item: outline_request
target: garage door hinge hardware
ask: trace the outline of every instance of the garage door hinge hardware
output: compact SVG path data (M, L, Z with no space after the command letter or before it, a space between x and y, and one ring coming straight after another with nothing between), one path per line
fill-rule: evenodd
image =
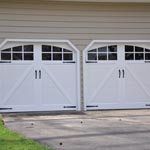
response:
M65 61L62 63L75 63L75 61Z
M97 63L97 61L86 61L86 63Z
M76 108L76 106L64 106L64 108Z
M150 61L145 61L145 63L150 63Z
M0 110L12 110L12 108L0 108Z
M146 106L150 107L150 104L146 104Z
M11 63L11 61L0 61L0 63Z
M87 105L86 107L88 108L95 107L100 107L97 105Z

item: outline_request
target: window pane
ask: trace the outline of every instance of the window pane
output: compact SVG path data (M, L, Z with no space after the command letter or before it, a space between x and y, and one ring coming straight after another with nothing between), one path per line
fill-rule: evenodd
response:
M134 60L134 54L132 53L126 53L125 56L125 60Z
M42 60L51 60L51 54L49 53L43 53L42 56Z
M11 60L11 53L1 53L1 60Z
M98 53L98 60L107 60L107 53Z
M150 53L145 53L145 60L150 60Z
M33 60L33 53L24 53L24 60Z
M7 48L9 49L5 49L0 52L11 52L11 48Z
M117 52L117 46L115 45L111 46L108 46L108 52Z
M22 52L22 46L16 46L18 47L14 47L12 48L13 52Z
M150 49L145 49L145 52L150 52Z
M58 47L53 46L55 47L53 47L53 52L62 52L62 48Z
M13 53L13 60L22 60L22 53Z
M33 52L33 45L25 45L24 48L24 52Z
M108 53L108 60L117 60L117 53Z
M135 47L135 52L144 52L144 48L140 47Z
M99 49L98 47L98 52L107 52L107 47L100 47Z
M89 50L88 52L97 52L97 49L91 49L93 50Z
M62 54L60 53L53 53L53 60L62 60Z
M88 53L88 60L97 60L97 53Z
M67 53L69 54L66 53L63 55L65 61L66 60L72 60L72 53Z
M51 52L51 46L43 45L42 46L42 52Z
M67 49L63 49L64 52L72 52L72 51Z
M135 60L144 60L144 54L142 53L136 53L135 56Z
M126 45L125 48L125 52L134 52L134 48L135 47L131 46Z

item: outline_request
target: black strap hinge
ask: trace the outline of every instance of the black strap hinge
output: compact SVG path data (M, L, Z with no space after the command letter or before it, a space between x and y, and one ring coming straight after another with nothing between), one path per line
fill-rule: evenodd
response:
M99 107L98 105L87 105L86 107L88 108Z
M145 61L145 63L150 63L150 61Z
M11 63L11 61L0 61L0 63Z
M77 63L74 61L65 61L62 63Z
M97 63L97 61L86 61L86 63Z
M14 108L0 108L0 110L12 110Z
M76 106L64 106L64 108L76 108Z

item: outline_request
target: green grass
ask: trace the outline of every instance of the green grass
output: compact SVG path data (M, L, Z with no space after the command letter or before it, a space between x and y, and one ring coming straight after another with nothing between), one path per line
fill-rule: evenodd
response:
M3 124L2 121L2 117L0 115L0 150L54 150L43 145L40 145L40 144L33 141L29 139L28 139L21 135L15 132L10 130L11 129L7 129Z

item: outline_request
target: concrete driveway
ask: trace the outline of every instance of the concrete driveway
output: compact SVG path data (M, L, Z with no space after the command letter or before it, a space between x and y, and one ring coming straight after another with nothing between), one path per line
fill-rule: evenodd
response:
M84 114L46 114L36 115L38 114L33 115L19 114L8 114L4 115L5 125L11 129L23 134L27 137L35 140L41 143L54 147L55 150L150 150L150 110L127 110L125 111L96 111L88 112Z

